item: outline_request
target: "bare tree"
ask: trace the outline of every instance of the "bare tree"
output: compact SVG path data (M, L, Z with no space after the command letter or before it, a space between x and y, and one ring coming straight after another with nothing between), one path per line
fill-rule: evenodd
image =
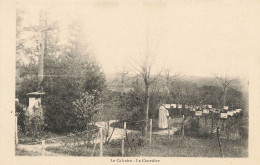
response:
M215 75L216 78L218 82L221 86L222 89L221 94L222 105L220 106L222 107L226 105L226 92L229 86L230 87L235 81L235 79L228 76L227 75L223 76Z
M149 113L150 99L150 90L151 84L155 82L161 73L162 71L157 72L157 74L153 75L151 74L153 63L154 65L155 57L158 55L156 47L152 47L155 49L153 51L149 44L149 36L147 32L146 39L146 45L145 50L141 55L141 62L137 62L136 60L134 65L130 63L131 67L138 75L140 75L144 83L145 97L145 109L144 111L146 123L144 130L144 134L146 135L147 134L148 126Z

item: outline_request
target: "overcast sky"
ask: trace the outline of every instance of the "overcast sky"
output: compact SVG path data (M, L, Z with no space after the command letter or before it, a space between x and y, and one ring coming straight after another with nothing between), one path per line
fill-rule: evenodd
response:
M203 0L174 0L170 1L164 0L123 0L119 1L113 0L108 0L104 1L98 0L94 1L78 0L62 0L49 2L48 9L50 17L59 21L61 27L66 25L67 18L76 17L80 17L84 28L84 35L98 61L102 66L105 73L115 73L117 67L138 61L144 53L146 46L146 38L148 35L148 41L149 49L155 56L153 60L153 69L154 73L164 67L172 68L175 71L192 76L210 76L214 73L243 76L248 74L248 67L251 50L254 44L251 41L253 37L252 30L256 30L252 25L253 22L249 18L253 12L252 7L245 1L235 1L231 0L227 1ZM22 7L26 12L27 17L26 21L32 24L38 23L38 7L44 5L39 5L37 1L22 1L18 6Z

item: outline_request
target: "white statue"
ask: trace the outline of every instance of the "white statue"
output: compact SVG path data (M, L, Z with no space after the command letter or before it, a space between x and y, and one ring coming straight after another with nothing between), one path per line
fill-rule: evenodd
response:
M164 103L161 107L160 105L159 112L159 118L158 127L161 128L168 128L168 122L167 118L169 115L169 113L167 109L166 110Z

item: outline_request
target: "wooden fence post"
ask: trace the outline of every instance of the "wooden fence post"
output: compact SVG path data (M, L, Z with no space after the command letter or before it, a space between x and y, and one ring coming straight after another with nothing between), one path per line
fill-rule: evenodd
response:
M100 136L100 157L104 156L103 155L103 137L102 128L99 128Z
M225 119L222 119L222 126L221 130L224 131L224 129Z
M110 121L107 122L107 128L108 126L106 136L106 144L108 144L109 138L108 140L109 136L110 125Z
M200 128L200 117L199 116L197 117L198 129Z
M184 115L181 117L183 118L182 123L182 137L184 137L184 124L185 126L184 121Z
M42 156L45 156L45 140L42 140Z
M169 116L167 123L168 121L168 141L169 143L170 135L170 121L169 123L170 118Z
M18 124L17 120L17 116L15 116L15 144L18 145L18 128L17 124Z
M122 139L122 155L123 157L125 153L124 149L125 143L124 138L125 140L126 130L126 122L124 122L124 129Z
M151 145L152 137L152 119L150 119L150 138L149 141Z
M211 119L211 134L213 134L214 124L214 114L212 114Z

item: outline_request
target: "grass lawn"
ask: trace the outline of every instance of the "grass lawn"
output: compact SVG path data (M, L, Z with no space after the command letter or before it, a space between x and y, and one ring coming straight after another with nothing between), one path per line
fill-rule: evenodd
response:
M46 149L47 151L57 153L66 155L71 156L86 156L91 157L93 153L93 145L91 146L82 145L80 146L69 146L51 147L47 147ZM119 144L117 145L103 146L103 155L106 156L120 156L121 154L121 144ZM95 151L93 156L99 156L100 153L99 144L97 144L96 147Z
M171 137L169 141L167 136L158 136L153 139L153 141L151 145L148 144L143 147L138 147L133 153L130 149L126 155L129 156L146 156L167 157L220 157L218 144L216 138L199 139L193 138L186 138L182 139L178 137ZM234 141L230 140L226 140L222 139L221 142L223 148L224 156L227 157L247 157L247 142L238 140Z
M30 152L23 149L16 148L15 151L15 155L18 156L40 156L41 154L37 152Z
M199 124L199 131L195 134L189 131L188 126L185 126L185 138L181 138L181 136L177 134L175 135L170 135L170 139L168 139L168 135L156 134L152 134L152 142L153 143L149 144L149 140L144 140L140 143L142 137L136 135L139 133L133 132L128 133L128 141L125 142L125 156L134 157L144 156L159 157L220 157L220 151L217 139L215 135L210 134L211 123L209 119L206 123L205 118L201 118ZM227 139L224 131L220 132L221 137L220 141L223 149L224 157L248 157L248 143L247 138L239 138ZM87 144L89 145L71 146L59 146L47 147L46 150L55 153L72 156L91 156L93 153L93 145ZM103 145L103 156L121 156L121 140L120 139L116 140L111 140L109 145ZM172 119L170 124L175 127L180 127L182 122L181 118L177 119ZM127 129L139 130L141 133L140 127L142 124L135 123L128 125ZM17 155L37 155L37 153L28 153L23 150L16 150ZM124 123L118 122L110 124L113 127L122 128ZM156 132L160 130L157 126L158 124L155 119L153 122L153 132ZM99 144L97 144L95 149L94 156L99 156ZM60 135L52 134L46 134L42 137L54 137ZM230 133L238 131L235 125L230 130L229 128ZM218 124L220 127L223 123L219 120Z
M41 142L41 140L47 139L60 137L63 136L68 136L71 134L69 133L58 133L46 132L42 132L37 135L38 136L32 137L34 136L28 136L24 134L20 134L18 135L19 139L19 144L34 144L36 142ZM89 130L98 129L98 127L96 126L90 125L89 128ZM70 132L74 134L81 133L83 132L81 132Z
M176 136L172 136L168 141L168 136L155 135L157 136L153 136L152 143L145 142L143 147L133 144L129 144L132 146L132 150L126 143L125 152L125 156L133 157L140 156L155 157L153 156L160 157L220 157L218 144L216 138L206 138L202 139L190 138L185 138L183 139ZM248 157L247 148L247 141L241 140L231 140L221 139L221 143L223 148L224 157ZM65 154L73 156L91 156L93 150L88 150L86 146L82 146L68 147L48 147L47 150L52 152ZM112 140L109 146L105 145L103 148L103 156L121 156L121 140ZM99 156L99 146L97 145L96 151L94 156Z

